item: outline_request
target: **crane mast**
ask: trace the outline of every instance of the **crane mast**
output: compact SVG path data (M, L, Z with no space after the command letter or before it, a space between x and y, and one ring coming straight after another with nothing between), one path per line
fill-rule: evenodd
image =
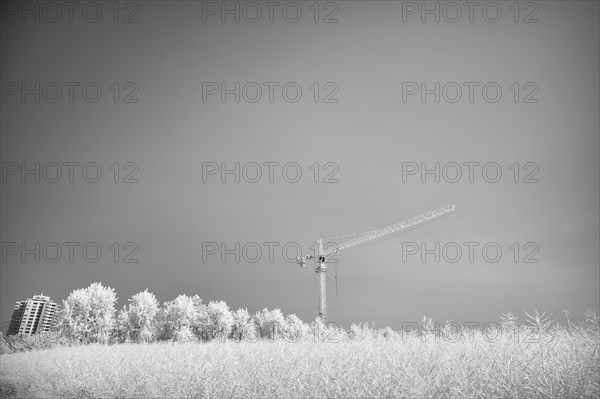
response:
M319 264L315 270L318 274L319 286L319 318L325 323L327 318L326 295L326 265L324 256L319 256ZM317 243L318 243L318 249L319 253L323 253L323 240L319 239Z
M455 210L455 205L448 204L442 207L381 229L363 233L352 239L341 243L334 248L324 250L322 239L317 240L317 256L311 254L296 258L301 267L305 267L306 260L314 258L318 265L314 271L318 274L319 296L319 317L323 323L327 323L326 286L326 257L337 252L392 234L404 229L418 225L422 223L444 215Z

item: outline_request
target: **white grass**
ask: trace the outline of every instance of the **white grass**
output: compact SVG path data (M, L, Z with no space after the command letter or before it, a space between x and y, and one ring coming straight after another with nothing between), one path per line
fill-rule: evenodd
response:
M596 332L557 330L546 333L538 343L515 342L508 333L495 343L486 342L479 334L471 341L465 336L457 343L426 337L425 342L413 335L404 342L397 335L388 340L382 338L344 339L337 343L305 341L293 343L283 341L250 343L246 342L172 343L106 345L92 345L4 355L0 356L0 394L7 397L45 397L176 398L229 397L306 398L422 397L539 398L555 397L570 398L600 398L600 364Z

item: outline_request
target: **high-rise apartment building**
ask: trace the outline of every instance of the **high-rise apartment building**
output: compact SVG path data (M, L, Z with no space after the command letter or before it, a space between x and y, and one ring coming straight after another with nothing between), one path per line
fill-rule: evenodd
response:
M51 301L49 297L42 294L36 295L31 298L17 302L8 328L7 335L25 334L29 335L49 331L55 323L57 314L58 306L55 302Z

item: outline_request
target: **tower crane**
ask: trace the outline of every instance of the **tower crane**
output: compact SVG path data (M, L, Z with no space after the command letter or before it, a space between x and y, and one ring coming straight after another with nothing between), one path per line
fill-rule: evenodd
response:
M318 265L314 271L318 274L319 296L319 317L325 324L327 320L326 291L326 265L325 261L327 256L331 255L343 250L383 237L437 218L455 210L455 205L449 204L442 207L392 225L384 228L363 233L356 234L357 237L341 243L333 248L325 249L323 245L323 239L317 240L317 252L316 256L312 254L298 257L296 262L302 267L306 267L306 262L310 259L314 259Z

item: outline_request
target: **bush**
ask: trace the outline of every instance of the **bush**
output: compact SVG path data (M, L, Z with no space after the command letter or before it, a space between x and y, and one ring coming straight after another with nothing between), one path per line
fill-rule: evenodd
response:
M4 336L0 331L0 354L11 353L7 345L6 340L4 337Z
M368 323L362 322L358 324L353 323L350 328L348 335L352 340L360 341L365 340L369 340L373 339L377 337L377 332L370 327Z
M3 336L0 340L0 354L4 354L49 349L61 346L72 346L73 344L68 338L64 337L58 332L44 332L39 334L27 335L11 335L5 338Z

